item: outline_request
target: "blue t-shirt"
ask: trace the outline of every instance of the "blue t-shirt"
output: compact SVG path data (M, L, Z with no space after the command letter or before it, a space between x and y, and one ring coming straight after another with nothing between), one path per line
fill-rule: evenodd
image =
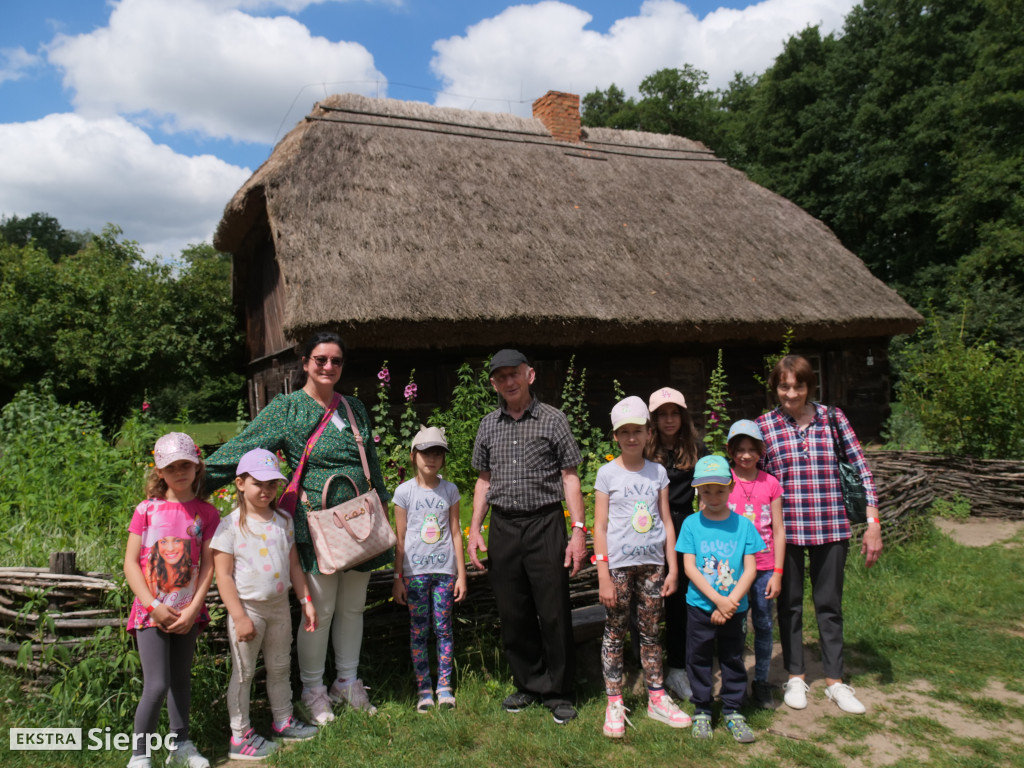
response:
M702 512L691 515L684 520L676 547L677 552L695 554L697 567L714 589L723 595L728 596L744 573L743 560L745 555L756 553L766 548L755 526L743 516L730 513L723 521L710 521ZM691 580L686 597L687 603L711 613L717 608ZM744 593L737 611L747 610L747 598Z

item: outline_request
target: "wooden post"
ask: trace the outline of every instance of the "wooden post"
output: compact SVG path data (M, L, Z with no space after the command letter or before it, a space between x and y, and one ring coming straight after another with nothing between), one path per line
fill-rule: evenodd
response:
M68 575L77 573L76 566L76 554L73 550L66 552L55 552L50 555L49 560L49 569L51 573L56 574Z

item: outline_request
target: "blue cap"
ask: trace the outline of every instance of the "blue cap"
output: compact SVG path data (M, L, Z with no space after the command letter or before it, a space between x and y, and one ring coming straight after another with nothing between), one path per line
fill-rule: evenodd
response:
M731 469L726 459L720 456L712 455L701 458L697 463L694 469L694 475L691 485L695 487L706 484L729 485L733 479Z
M727 439L727 442L732 440L736 436L747 436L763 443L764 441L763 436L759 427L754 421L746 419L735 421L730 427Z

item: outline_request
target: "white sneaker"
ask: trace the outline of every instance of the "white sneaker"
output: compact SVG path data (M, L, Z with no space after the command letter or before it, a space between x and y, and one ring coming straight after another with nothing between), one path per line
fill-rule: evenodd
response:
M317 726L322 726L334 720L334 715L326 686L320 686L304 687L301 696L301 702L307 710L312 723Z
M210 762L198 750L191 740L176 742L176 749L170 752L166 760L167 766L183 766L186 768L210 768Z
M842 711L853 714L864 714L867 708L857 699L853 688L846 684L839 682L826 688L825 693L827 698L835 702Z
M151 760L149 756L143 755L133 755L127 764L127 768L151 768Z
M793 709L801 710L807 707L807 694L809 687L803 679L795 677L789 679L783 686L785 704Z
M330 699L335 702L343 702L355 709L366 711L370 715L376 714L377 708L371 704L368 698L367 690L359 678L342 683L339 679L335 681L329 692Z
M680 668L669 668L665 677L664 682L665 687L674 692L680 700L688 701L692 695L692 689L685 670Z

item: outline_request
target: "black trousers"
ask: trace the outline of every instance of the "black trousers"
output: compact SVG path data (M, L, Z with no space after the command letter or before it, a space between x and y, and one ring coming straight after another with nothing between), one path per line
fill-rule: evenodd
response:
M692 605L688 605L687 673L693 693L691 699L697 713L710 714L713 702L712 679L713 661L717 654L721 673L721 697L723 714L730 714L741 708L747 687L747 675L743 657L745 641L745 623L746 611L738 612L724 624L716 625L711 622L711 615Z
M812 596L819 633L821 652L825 677L843 679L843 625L842 604L845 565L849 546L849 539L820 545L800 546L787 543L781 589L777 604L780 641L782 647L784 668L793 676L806 673L803 645L803 603L805 568L805 559L809 561Z
M678 586L676 592L664 599L665 628L666 668L686 669L687 652L687 614L686 593L690 582L684 571L682 554L673 551L666 553L666 557L677 557ZM671 515L675 530L677 542L682 523L687 515L672 511Z
M562 703L571 703L573 696L574 656L568 570L563 566L568 537L560 504L557 512L524 518L509 518L492 512L488 551L488 568L501 624L501 636L516 688L539 697L551 709Z

